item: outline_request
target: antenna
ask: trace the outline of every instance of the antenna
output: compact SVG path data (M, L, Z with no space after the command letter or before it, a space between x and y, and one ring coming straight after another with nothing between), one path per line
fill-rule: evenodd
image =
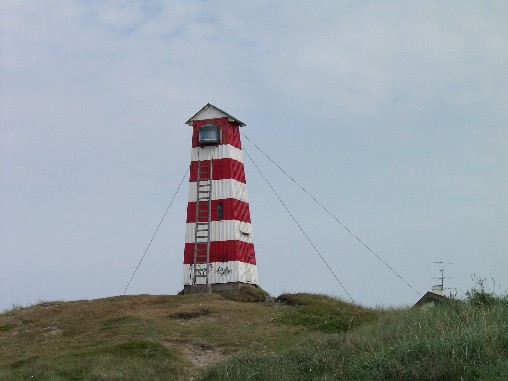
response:
M431 277L432 279L436 279L441 281L440 284L434 285L432 287L432 292L439 295L444 295L444 289L445 291L444 283L444 279L451 279L455 277L449 277L444 275L444 265L451 265L455 263L440 261L434 261L433 263L441 265L439 271L441 276L437 277ZM452 289L450 288L445 288L448 289Z

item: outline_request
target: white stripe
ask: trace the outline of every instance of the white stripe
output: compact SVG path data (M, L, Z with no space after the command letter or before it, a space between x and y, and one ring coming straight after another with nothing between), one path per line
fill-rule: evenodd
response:
M224 241L235 240L253 244L253 240L251 232L251 224L249 223L236 220L224 220L222 221L212 221L210 224L210 242L219 241ZM185 243L194 243L196 223L186 223ZM198 242L206 242L206 239L199 239ZM206 233L200 233L200 235L206 235Z
M223 145L213 146L198 147L192 148L191 153L191 161L198 161L198 151L199 153L199 160L210 160L211 158L215 159L213 160L220 159L230 158L243 163L243 159L242 150L228 144Z
M213 201L214 200L232 198L248 203L247 189L245 184L233 179L223 179L219 180L212 180L212 192L211 196ZM197 182L190 182L189 185L188 202L196 202L197 196Z
M238 282L252 284L258 284L258 277L256 265L238 261L232 261L228 262L211 262L209 269L209 283L212 284L221 283ZM184 264L183 273L183 284L188 285L192 284L192 278L194 274L193 265L189 264ZM206 284L206 278L200 276L197 280L196 284Z

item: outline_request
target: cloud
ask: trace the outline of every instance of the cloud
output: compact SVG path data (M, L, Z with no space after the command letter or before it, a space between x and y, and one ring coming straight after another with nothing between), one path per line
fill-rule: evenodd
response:
M508 30L505 20L508 6L501 2L480 4L412 2L400 3L321 2L319 7L309 3L187 1L183 3L103 1L89 2L28 2L4 1L0 6L0 133L1 229L2 271L1 304L33 302L37 298L73 298L115 294L123 285L188 164L190 129L182 123L208 101L246 121L248 134L384 256L426 290L431 260L444 259L459 262L456 273L470 274L473 268L494 271L503 268L507 239L499 232L506 228L506 180L501 174L506 170ZM330 224L262 161L264 169L307 228L315 235L324 254L365 303L398 303L412 300L389 275L338 229L328 233L319 227ZM253 217L263 222L254 226L261 278L271 293L296 288L293 277L303 268L320 268L318 260L290 225L251 164L247 163ZM180 200L132 289L136 292L167 292L179 289L186 192ZM308 275L306 290L335 290L336 286L324 269ZM365 272L385 286L365 293ZM483 262L472 254L484 248L488 251ZM280 275L275 265L282 262L290 271ZM28 287L21 287L19 278L31 279ZM301 243L287 250L288 241ZM389 287L398 289L390 300ZM282 234L280 225L292 233Z

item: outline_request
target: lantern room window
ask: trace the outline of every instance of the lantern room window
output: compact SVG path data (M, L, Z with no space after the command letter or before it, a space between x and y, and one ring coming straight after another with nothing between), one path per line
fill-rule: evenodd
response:
M212 145L221 143L220 128L212 124L207 124L199 128L199 145Z

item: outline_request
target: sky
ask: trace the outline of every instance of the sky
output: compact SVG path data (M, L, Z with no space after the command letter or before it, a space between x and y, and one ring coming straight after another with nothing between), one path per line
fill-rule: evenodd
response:
M121 295L141 258L190 163L191 129L184 122L209 102L246 123L242 131L408 283L410 287L300 190L244 137L241 144L272 185L345 288L342 288L280 203L248 157L244 157L260 285L274 297L284 292L316 292L348 299L345 289L356 302L367 306L411 306L438 281L440 261L445 262L445 285L460 296L483 278L491 291L504 292L508 287L508 3L504 1L474 2L452 1L290 1L29 1L5 0L0 3L0 310L46 301L91 299ZM181 289L188 181L186 177L126 294L177 294Z

